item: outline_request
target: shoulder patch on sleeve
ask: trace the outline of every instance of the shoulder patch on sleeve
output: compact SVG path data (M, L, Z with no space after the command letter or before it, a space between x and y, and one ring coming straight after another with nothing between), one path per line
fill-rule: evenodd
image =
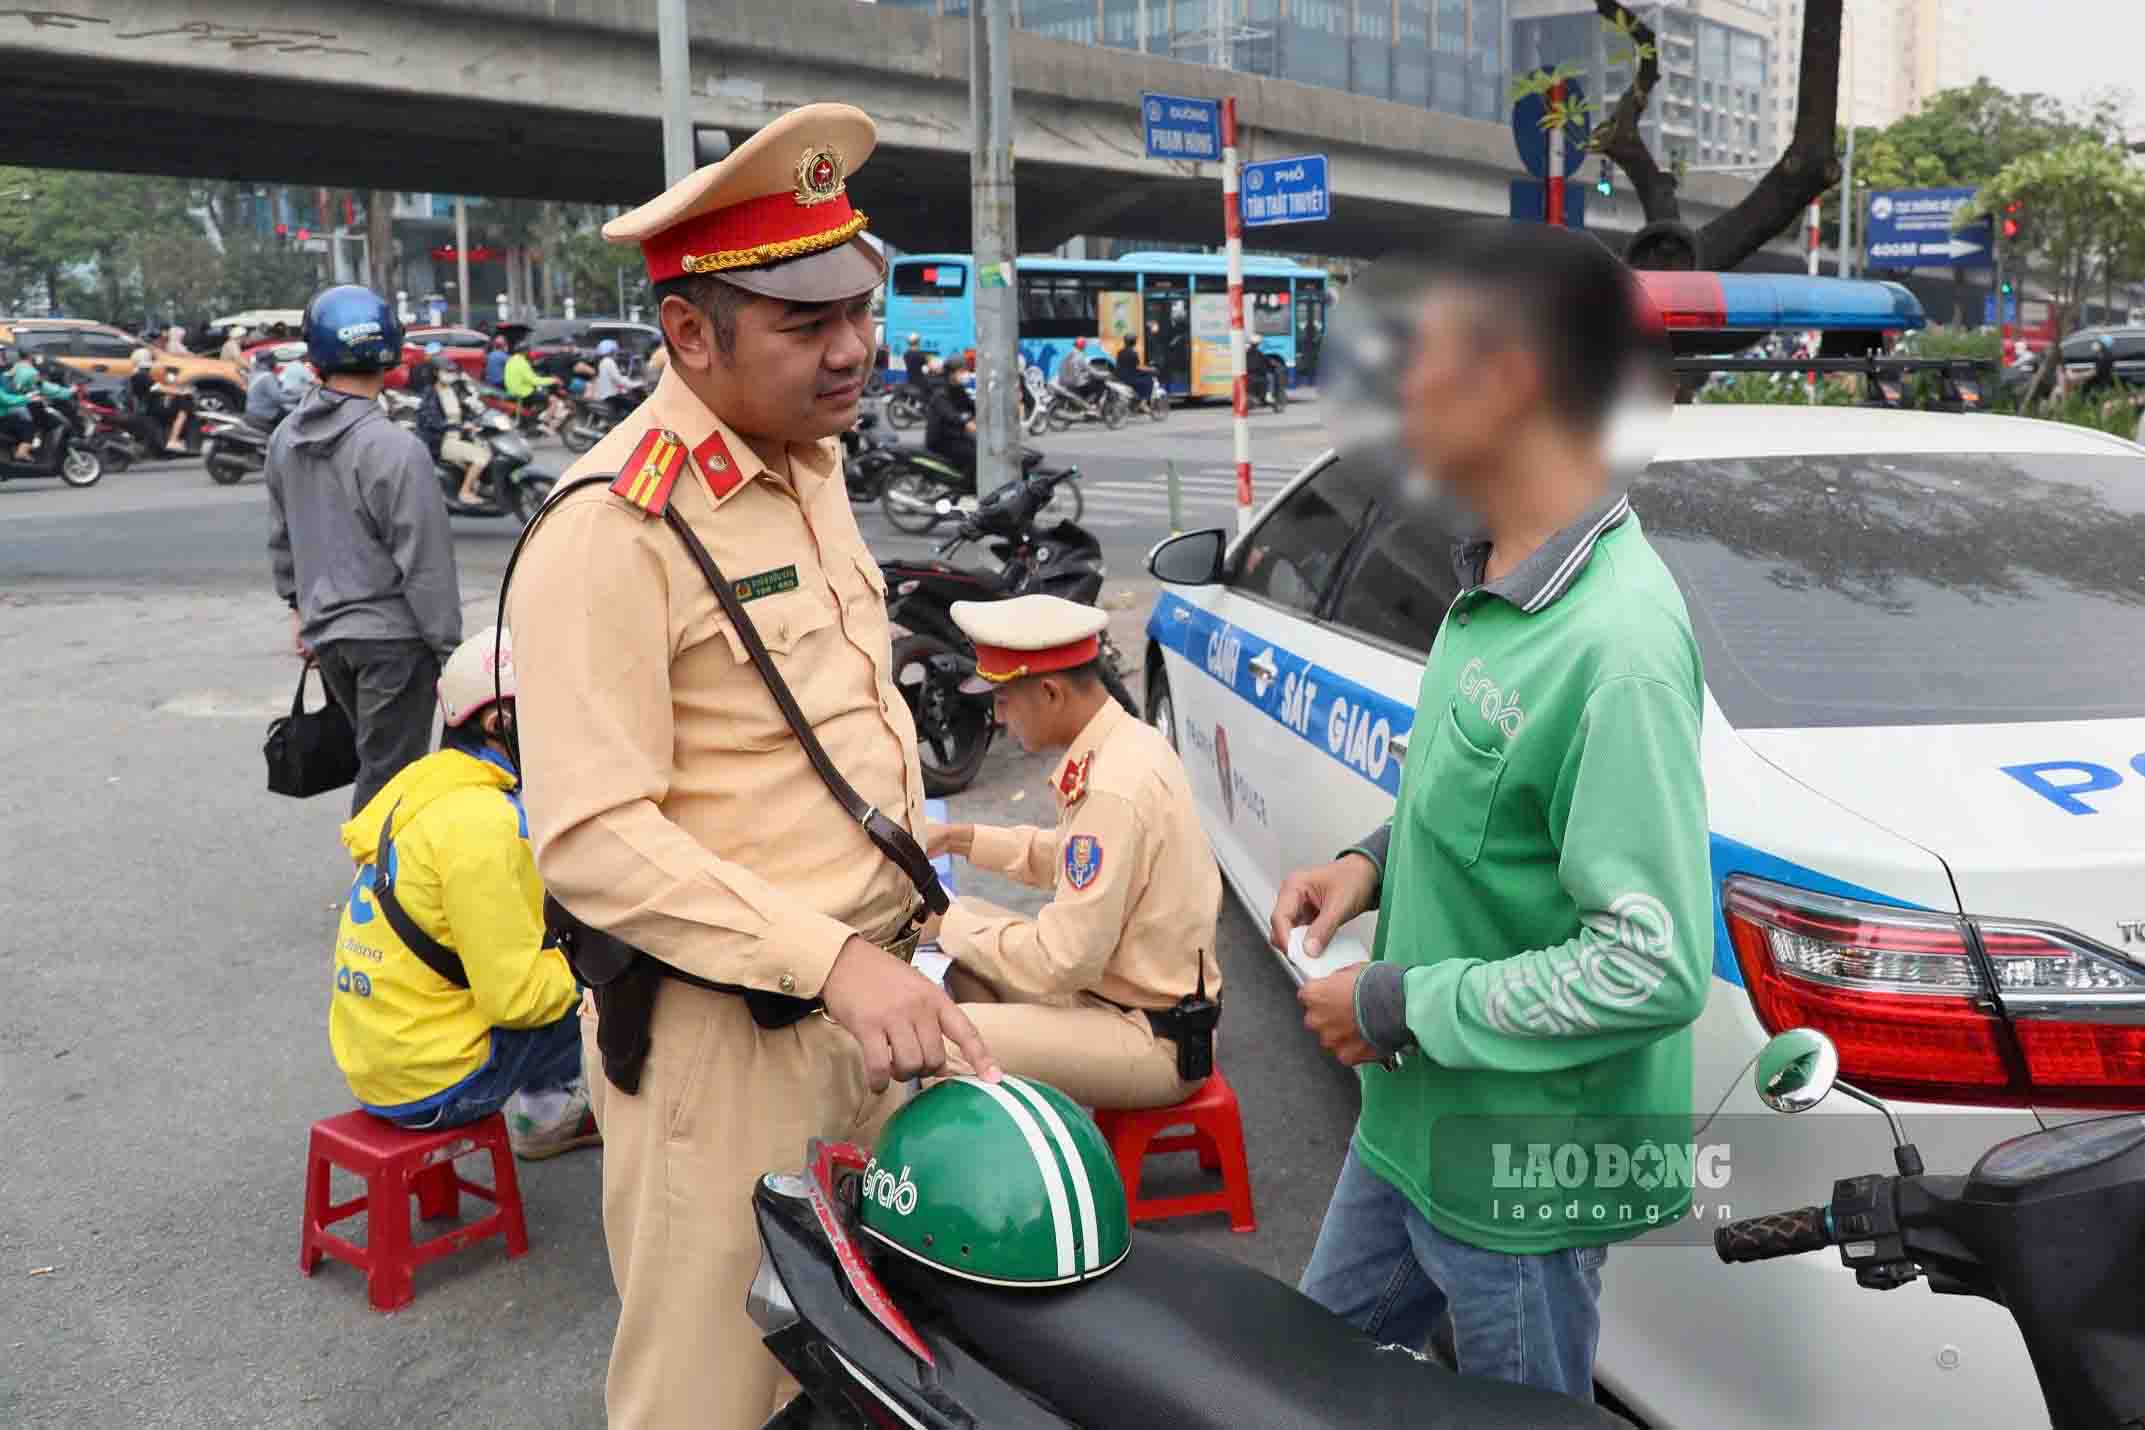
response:
M1063 861L1067 880L1075 890L1084 890L1093 884L1101 871L1104 859L1103 847L1099 836L1076 833L1067 839L1064 848Z
M692 455L709 487L711 495L718 501L728 496L743 480L719 431L714 431L692 451Z
M635 447L609 490L649 517L660 516L665 510L669 496L684 462L686 451L681 439L674 433L664 429L650 429Z

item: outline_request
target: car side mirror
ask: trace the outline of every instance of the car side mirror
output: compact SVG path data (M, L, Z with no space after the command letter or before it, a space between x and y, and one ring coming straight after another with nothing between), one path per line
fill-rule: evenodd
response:
M1215 584L1221 579L1227 534L1221 529L1213 528L1181 534L1161 541L1149 553L1146 564L1151 574L1164 583L1194 586Z

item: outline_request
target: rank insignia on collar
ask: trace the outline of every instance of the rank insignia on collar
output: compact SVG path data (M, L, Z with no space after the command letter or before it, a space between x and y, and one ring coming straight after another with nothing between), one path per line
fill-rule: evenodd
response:
M719 501L728 495L744 480L719 431L714 431L695 448L692 454L708 485L712 496Z
M610 490L649 517L662 516L686 454L684 443L675 433L662 429L650 429L635 447Z
M1063 804L1069 806L1080 800L1087 791L1089 773L1093 758L1093 751L1076 760L1068 760L1058 781L1057 788Z

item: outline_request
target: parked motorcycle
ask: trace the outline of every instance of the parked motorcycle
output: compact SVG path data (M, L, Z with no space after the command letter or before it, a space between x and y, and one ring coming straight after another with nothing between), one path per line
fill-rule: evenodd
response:
M14 461L14 444L0 437L0 481L57 478L72 487L85 488L96 484L104 473L103 461L92 439L92 425L80 409L78 397L34 396L28 409L39 433L28 461Z
M1894 1140L1897 1175L1872 1174L1837 1180L1829 1203L1720 1225L1714 1233L1716 1254L1726 1263L1763 1260L1836 1246L1862 1288L1888 1291L1925 1278L1933 1294L1981 1296L2008 1309L2025 1341L2054 1430L2111 1430L2145 1423L2145 1187L2145 1114L2127 1113L2053 1126L1996 1144L1964 1176L1926 1174L1919 1154L1883 1101L1838 1080L1838 1052L1825 1034L1802 1027L1776 1035L1760 1053L1754 1078L1760 1099L1784 1114L1806 1111L1835 1090L1884 1112Z
M848 495L851 501L869 503L881 500L888 472L898 463L901 453L900 440L880 427L879 413L867 409L860 414L855 424L842 434L844 472Z
M1106 572L1099 541L1073 520L1042 521L1060 489L1077 485L1077 470L1069 469L1031 474L996 489L963 515L947 500L945 516L960 520L960 530L928 560L897 558L879 563L889 591L889 616L894 626L893 665L895 680L914 716L926 791L936 797L959 792L974 780L997 729L990 695L962 692L961 685L976 669L974 646L950 616L953 602L999 600L1030 593L1052 594L1089 606L1098 600ZM945 559L975 540L989 540L998 569L954 566ZM1131 705L1118 674L1121 657L1105 633L1102 664L1113 695Z
M974 482L966 472L928 451L902 447L888 448L889 461L881 489L881 507L891 526L910 535L922 535L974 505ZM1072 477L1052 490L1049 518L1077 522L1084 514L1084 498L1077 481L1077 469L1066 469ZM1019 451L1023 475L1036 472L1044 455L1036 448L1022 447Z
M769 1350L797 1379L803 1391L762 1430L823 1430L853 1426L1009 1430L1240 1430L1244 1427L1338 1430L1370 1426L1450 1426L1476 1430L1629 1430L1626 1422L1562 1394L1454 1373L1426 1356L1378 1342L1277 1279L1215 1251L1135 1228L1127 1254L1109 1273L1055 1287L1009 1288L966 1279L892 1251L858 1231L858 1208L870 1162L862 1148L814 1140L801 1173L764 1176L752 1196L763 1256L746 1305ZM1095 1212L1082 1198L1092 1237Z
M270 434L239 416L217 412L200 414L197 419L203 434L203 458L208 475L218 485L235 485L249 475L264 472Z

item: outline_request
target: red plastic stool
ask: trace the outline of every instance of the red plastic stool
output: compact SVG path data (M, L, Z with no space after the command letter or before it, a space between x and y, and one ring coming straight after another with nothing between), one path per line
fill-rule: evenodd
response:
M359 1109L314 1123L311 1131L300 1255L300 1271L310 1277L324 1254L365 1271L371 1305L382 1313L397 1310L413 1300L412 1273L416 1268L502 1233L510 1259L527 1251L526 1223L504 1117L496 1113L475 1123L433 1131L407 1131ZM494 1205L491 1214L420 1243L413 1241L409 1199L415 1194L423 1219L457 1216L463 1191ZM339 1166L365 1179L366 1193L344 1203L330 1204L330 1166ZM453 1163L459 1156L489 1150L494 1184L488 1187L460 1176ZM368 1212L366 1243L361 1247L326 1228L361 1211Z
M1095 1110L1096 1123L1109 1142L1124 1185L1131 1222L1136 1223L1226 1210L1233 1232L1249 1233L1256 1227L1238 1100L1218 1069L1193 1096L1174 1106L1137 1110ZM1222 1186L1218 1191L1174 1197L1142 1199L1139 1194L1143 1161L1147 1156L1195 1149L1202 1169L1222 1174ZM1191 1131L1161 1136L1168 1129L1188 1125Z

